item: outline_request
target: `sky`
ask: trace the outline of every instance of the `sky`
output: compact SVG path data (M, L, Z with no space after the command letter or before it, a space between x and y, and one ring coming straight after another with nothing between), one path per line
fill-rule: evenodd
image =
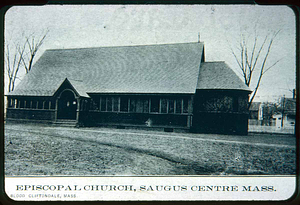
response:
M112 46L137 45L162 44L197 42L200 34L200 39L205 45L205 61L224 61L242 78L241 72L232 52L239 53L238 49L241 41L241 36L245 37L248 46L253 45L254 37L258 37L258 45L262 43L266 36L272 37L275 32L279 31L274 41L266 64L266 68L279 60L281 60L264 75L255 101L274 101L281 96L292 97L291 90L295 88L295 16L293 10L286 6L233 5L49 5L45 6L16 6L9 9L5 16L5 43L12 47L18 43L23 44L25 36L34 35L38 39L48 31L45 41L35 57L35 61L48 49L55 49ZM20 81L24 75L24 70L20 71ZM255 84L253 80L252 90Z

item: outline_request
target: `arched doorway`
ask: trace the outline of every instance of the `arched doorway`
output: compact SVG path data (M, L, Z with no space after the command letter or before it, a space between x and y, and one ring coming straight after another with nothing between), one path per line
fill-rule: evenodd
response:
M57 118L60 119L70 119L75 120L76 118L77 101L73 92L69 90L66 90L62 92L58 101L58 105Z

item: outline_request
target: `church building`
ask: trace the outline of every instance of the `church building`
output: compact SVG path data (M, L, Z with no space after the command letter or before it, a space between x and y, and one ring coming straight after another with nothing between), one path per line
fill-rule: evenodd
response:
M248 101L250 90L224 61L212 62L205 62L204 45L201 41L197 43L186 43L155 45L150 45L64 49L56 49L46 50L30 71L17 86L15 90L7 94L7 104L6 121L14 121L62 124L68 123L75 126L100 126L122 128L135 128L204 133L239 134L245 136L248 132Z

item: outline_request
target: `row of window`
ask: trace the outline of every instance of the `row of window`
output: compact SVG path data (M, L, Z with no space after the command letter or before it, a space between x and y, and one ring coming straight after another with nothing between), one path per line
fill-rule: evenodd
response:
M145 98L139 97L121 97L103 96L97 101L93 101L93 110L97 110L105 112L125 112L148 113L179 113L177 114L184 113L188 113L188 98L181 98L177 99L153 97L149 98L143 97Z
M8 102L8 107L11 108L20 108L37 109L55 109L55 101L48 101L30 100L11 99L10 99Z
M188 98L177 98L179 99L171 98L165 98L153 97L149 98L127 97L121 97L103 96L97 101L93 101L90 105L90 109L94 110L98 110L104 112L123 112L146 113L181 113L188 113ZM27 100L13 99L9 99L8 104L8 108L16 108L39 109L55 109L55 100L48 100L44 101L38 100ZM88 102L82 101L81 105L87 105Z
M226 112L235 111L233 112L242 111L247 111L248 109L248 99L245 97L234 98L230 96L216 96L218 97L213 97L209 98L203 102L202 107L205 111L221 111Z

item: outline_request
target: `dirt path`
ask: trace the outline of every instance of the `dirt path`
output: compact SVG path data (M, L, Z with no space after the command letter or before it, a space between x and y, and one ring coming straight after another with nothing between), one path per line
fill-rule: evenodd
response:
M120 167L125 167L126 163L128 168L127 172L134 174L162 174L166 175L171 174L293 174L295 171L295 144L292 142L296 139L292 136L278 136L264 135L264 139L260 136L235 136L187 134L171 133L162 133L142 131L105 129L85 128L81 129L71 128L46 127L19 125L9 125L5 127L9 137L13 133L24 133L29 139L32 134L38 139L49 138L53 140L74 140L83 145L92 143L98 146L109 146L110 148L117 149L116 153L127 153L127 156L134 156L137 154L143 157L133 157L136 163L130 163L127 162ZM105 163L110 167L118 166L118 159L114 164ZM92 147L87 153L91 155L95 154ZM83 148L74 146L72 149L80 150ZM15 136L16 140L21 137ZM150 158L147 163L146 157ZM155 162L157 159L161 164ZM140 167L149 167L144 169ZM270 142L266 144L266 140ZM139 171L131 171L135 169Z
M295 148L296 142L296 137L291 134L257 134L251 133L247 136L230 135L208 134L179 133L170 133L150 131L138 130L139 131L131 130L124 130L105 128L79 128L56 127L47 126L41 127L36 125L34 130L38 131L53 130L67 130L72 131L76 130L79 132L87 132L93 134L93 133L114 134L130 135L141 136L149 136L149 135L157 137L177 138L186 139L191 139L203 141L217 142L228 143L263 146L272 147L278 147ZM20 130L20 126L14 125L8 125L7 129L11 129ZM22 126L21 130L32 130L30 126Z
M171 138L186 139L190 139L194 141L206 141L210 142L227 143L240 144L258 146L274 147L283 148L295 148L295 143L294 145L290 145L280 144L273 139L272 142L265 143L249 141L237 141L236 139L224 140L225 139L211 138L205 137L202 135L194 136L197 134L185 134L179 135L176 133L172 135L164 134L150 134L153 136L158 137ZM131 132L111 131L108 130L104 131L97 130L83 129L78 130L81 132L99 133L108 134L118 134L122 133L124 135L149 136L149 133L141 133ZM61 128L70 131L74 130L71 128ZM47 128L50 129L56 129L54 128Z

